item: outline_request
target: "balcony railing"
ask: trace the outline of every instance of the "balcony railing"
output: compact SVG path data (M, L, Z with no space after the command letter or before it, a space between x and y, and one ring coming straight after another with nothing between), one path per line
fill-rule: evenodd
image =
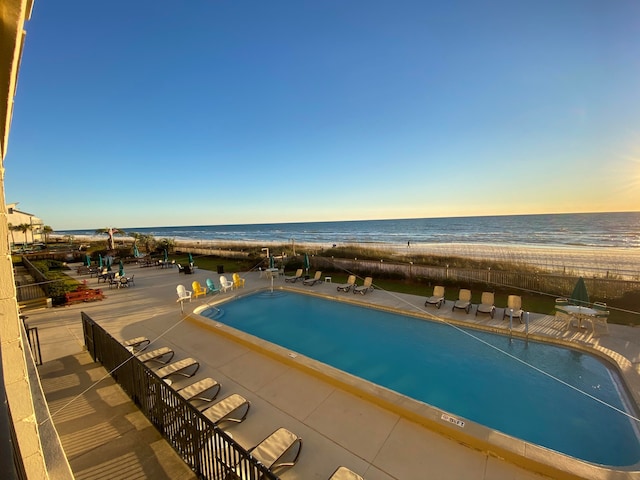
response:
M263 479L274 480L279 478L264 466L252 458L250 454L227 434L208 419L196 408L184 399L173 389L140 361L127 349L90 318L86 313L81 312L85 344L94 361L99 362L107 369L115 380L174 449L200 478L205 479L218 480L228 478L231 472L237 472L240 478L251 480Z

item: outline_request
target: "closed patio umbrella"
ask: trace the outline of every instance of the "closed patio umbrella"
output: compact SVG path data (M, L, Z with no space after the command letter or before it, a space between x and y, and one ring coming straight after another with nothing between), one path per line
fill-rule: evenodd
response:
M167 263L168 261L168 253L166 247L164 250L164 262Z
M274 259L273 255L270 255L269 260L269 268L273 269L274 267Z
M310 265L309 258L307 253L305 253L303 262L306 273L307 275L310 267Z
M101 271L103 267L103 260L101 254L99 254L98 265L100 269Z
M192 255L189 251L188 256L189 264L192 265L193 265L194 262L193 259Z
M136 244L134 244L133 251L134 257L136 257L136 258L140 256L138 248Z
M122 260L120 260L119 265L119 276L124 278L125 274L124 268Z
M571 303L572 303L578 306L587 306L590 304L589 297L584 279L581 276L578 280L570 297Z
M106 258L106 265L107 271L111 271L112 261L111 256L108 255Z
M85 256L85 262L86 266L90 266L91 264L91 259L89 255L87 253Z

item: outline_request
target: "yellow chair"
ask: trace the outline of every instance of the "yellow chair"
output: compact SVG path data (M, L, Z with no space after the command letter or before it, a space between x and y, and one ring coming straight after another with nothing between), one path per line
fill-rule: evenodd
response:
M200 281L193 281L192 284L193 293L193 297L196 298L199 296L206 296L206 288L202 287L202 285L198 282Z
M240 288L245 286L245 279L240 277L238 273L235 273L232 275L234 288Z

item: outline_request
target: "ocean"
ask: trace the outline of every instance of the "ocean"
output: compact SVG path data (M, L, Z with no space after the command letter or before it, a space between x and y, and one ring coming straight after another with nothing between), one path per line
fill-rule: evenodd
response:
M230 241L285 243L332 245L357 244L380 244L392 246L401 246L431 244L473 244L550 247L579 247L635 249L640 247L640 212L619 212L612 213L551 214L409 219L257 224L235 225L168 226L130 228L122 229L129 233L150 234L157 238L168 238L181 241L196 240L225 242ZM78 230L56 231L57 235L95 235L95 230ZM118 225L108 225L118 229Z

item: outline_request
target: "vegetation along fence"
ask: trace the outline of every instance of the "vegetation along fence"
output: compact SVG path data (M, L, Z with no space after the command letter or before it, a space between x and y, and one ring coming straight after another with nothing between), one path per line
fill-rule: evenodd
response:
M85 344L94 361L100 362L151 422L200 479L222 479L227 477L232 469L241 478L249 480L265 479L278 480L277 476L251 457L247 451L222 430L205 417L199 410L186 401L173 389L140 361L126 348L91 319L85 312L81 313Z
M482 284L509 287L531 291L546 293L556 296L567 296L571 294L577 280L577 276L569 276L558 274L547 274L531 272L499 271L488 269L472 269L406 264L369 260L362 260L319 257L312 257L312 267L319 269L328 268L352 272L356 272L362 276L367 275L374 276L403 278L433 282L456 283L462 286L466 284ZM605 299L619 298L627 292L640 290L640 281L629 281L595 277L584 279L589 292L594 298Z

